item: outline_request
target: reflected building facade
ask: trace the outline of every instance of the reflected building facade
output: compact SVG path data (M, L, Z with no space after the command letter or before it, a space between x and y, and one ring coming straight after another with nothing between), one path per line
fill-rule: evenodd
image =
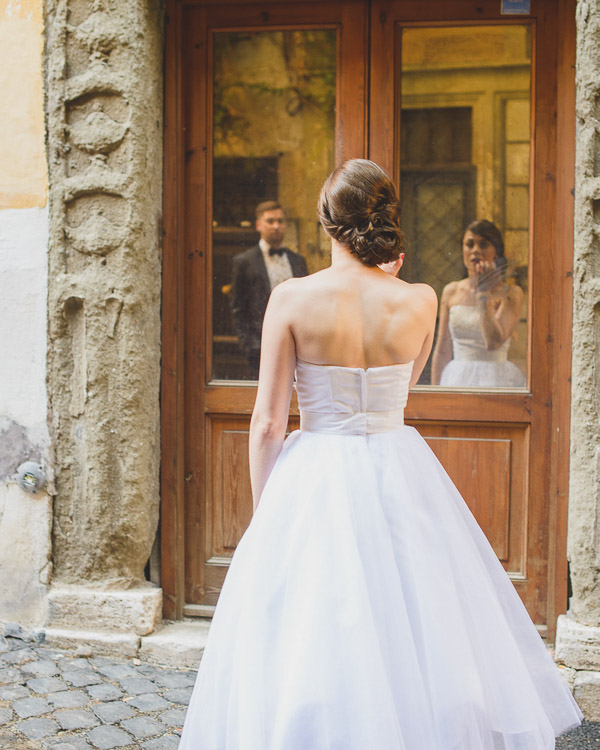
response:
M527 299L529 255L529 200L531 119L530 115L531 69L531 31L529 26L516 24L507 26L491 26L402 29L402 54L400 140L400 188L403 226L407 239L407 253L402 275L407 281L425 282L433 286L440 298L446 284L467 276L462 255L462 242L466 227L477 218L494 221L504 236L510 283L518 284L525 294L521 318L511 338L510 358L523 372L527 373ZM420 385L431 383L430 362L420 379Z
M328 265L329 251L316 217L316 198L324 180L334 166L336 103L337 42L336 31L320 29L307 31L218 32L214 34L213 125L213 191L212 214L213 310L213 379L218 380L255 380L257 369L249 365L233 322L231 289L233 256L257 244L259 237L254 225L256 206L263 201L276 201L284 207L287 219L286 246L303 256L311 273Z

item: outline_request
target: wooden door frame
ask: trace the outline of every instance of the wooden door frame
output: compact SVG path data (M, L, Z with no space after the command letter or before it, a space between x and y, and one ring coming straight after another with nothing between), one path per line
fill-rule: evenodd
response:
M183 4L178 0L166 0L163 240L161 423L161 580L164 598L164 618L182 619L184 603L184 550L185 526L184 501L186 479L184 417L185 407L184 356L185 223L184 200L185 143L184 136L182 33ZM539 408L552 407L552 427L549 445L550 470L548 479L549 527L547 531L551 566L548 572L548 638L553 641L556 615L566 610L567 583L566 533L567 529L569 454L573 238L574 219L573 200L575 144L575 0L558 1L559 53L557 63L558 108L556 114L556 174L548 176L550 199L555 207L555 243L550 249L547 260L554 270L553 301L562 312L554 316L546 345L555 365L552 375L550 403ZM416 420L438 420L456 416L453 393L415 394L411 396L411 417ZM478 403L479 421L489 420L494 406L494 394L482 394ZM516 417L526 405L527 395L523 394L507 405L506 421ZM424 0L434 6L448 5L447 0ZM472 7L472 0L456 0L456 6ZM235 0L237 5L254 3L254 0Z

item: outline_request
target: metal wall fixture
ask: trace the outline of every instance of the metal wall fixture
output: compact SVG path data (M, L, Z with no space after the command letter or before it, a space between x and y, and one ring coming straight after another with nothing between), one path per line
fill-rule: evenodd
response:
M24 490L30 493L35 493L43 489L46 484L46 475L42 466L35 462L31 461L27 461L18 466L16 480L18 485Z

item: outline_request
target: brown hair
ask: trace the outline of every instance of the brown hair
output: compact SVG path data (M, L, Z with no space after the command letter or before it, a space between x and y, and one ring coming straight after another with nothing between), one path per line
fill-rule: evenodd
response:
M472 222L467 226L465 232L470 231L473 235L482 237L491 243L495 249L497 257L505 257L505 248L502 233L494 223L485 219L480 219Z
M399 220L400 206L395 187L385 171L375 163L364 159L353 159L345 162L331 173L324 184L318 201L318 216L325 231L333 238L345 246L366 265L373 266L397 259L404 248L404 239Z
M503 237L499 228L491 221L484 219L472 221L467 227L465 232L470 231L473 235L478 236L483 238L492 244L496 253L495 263L501 278L505 280L507 273L507 260L505 256L505 247Z
M285 212L281 204L276 201L271 200L262 202L256 207L256 219L260 219L260 218L266 211L281 210Z

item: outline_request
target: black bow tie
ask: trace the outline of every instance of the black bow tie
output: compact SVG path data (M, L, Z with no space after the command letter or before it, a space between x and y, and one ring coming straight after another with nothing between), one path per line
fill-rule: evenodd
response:
M272 256L278 255L281 256L284 252L284 248L282 247L278 247L280 248L270 248L269 251L269 255Z

